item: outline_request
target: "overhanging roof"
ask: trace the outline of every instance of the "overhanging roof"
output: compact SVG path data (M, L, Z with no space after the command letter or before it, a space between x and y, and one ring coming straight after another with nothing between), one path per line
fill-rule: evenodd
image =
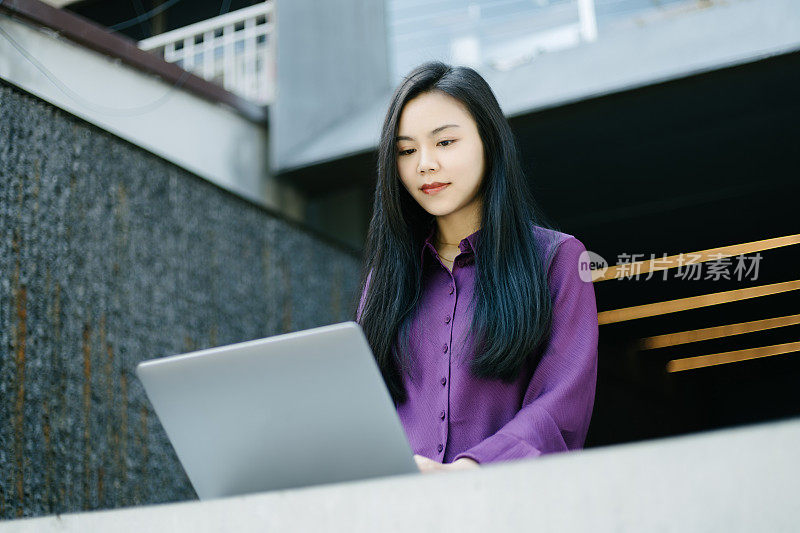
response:
M794 0L739 0L733 2L665 12L641 23L619 28L615 34L600 34L597 41L555 53L539 55L534 61L505 72L481 71L492 87L506 115L512 117L587 99L740 64L800 49L800 5ZM391 95L387 93L352 116L330 128L295 154L281 170L286 172L370 151L375 148L386 109Z

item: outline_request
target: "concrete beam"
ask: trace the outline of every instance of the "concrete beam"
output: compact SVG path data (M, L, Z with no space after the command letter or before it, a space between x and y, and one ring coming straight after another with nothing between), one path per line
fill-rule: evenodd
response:
M324 131L339 123L346 122L363 111L365 105L386 93L390 87L389 64L384 2L371 0L339 0L331 2L319 2L315 0L293 0L289 2L276 2L277 82L276 99L269 109L269 121L272 132L271 153L271 168L276 172L286 169L302 151Z
M480 71L494 91L505 114L510 117L522 115L587 99L758 60L800 49L800 3L795 0L731 0L726 2L700 3L698 7L643 21L638 25L617 28L613 33L605 34L601 31L596 40L571 49L538 55L532 62L504 72L487 69ZM365 100L357 112L320 132L311 140L281 159L282 170L297 169L355 154L371 151L375 148L391 94L387 92L371 100Z
M728 533L760 531L797 531L800 527L796 506L800 487L800 465L795 454L800 445L800 418L657 440L545 456L523 461L486 465L480 469L423 475L416 474L197 502L191 502L4 522L5 533L83 532L118 532L305 531L380 532L437 531L479 532L494 531L538 531L579 532L658 531L662 532L723 531Z

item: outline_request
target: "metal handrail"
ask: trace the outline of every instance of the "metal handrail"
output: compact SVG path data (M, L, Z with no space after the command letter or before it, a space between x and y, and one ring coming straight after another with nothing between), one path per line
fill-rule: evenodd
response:
M159 54L165 61L176 64L206 79L223 85L225 89L261 104L268 104L273 100L275 91L275 50L273 42L275 32L274 1L268 0L261 3L158 35L138 42L139 48Z

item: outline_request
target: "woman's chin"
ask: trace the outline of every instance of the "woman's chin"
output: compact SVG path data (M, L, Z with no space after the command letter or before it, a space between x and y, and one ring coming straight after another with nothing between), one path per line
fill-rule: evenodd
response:
M453 212L452 208L448 207L435 206L423 206L426 212L433 216L440 217L445 216Z

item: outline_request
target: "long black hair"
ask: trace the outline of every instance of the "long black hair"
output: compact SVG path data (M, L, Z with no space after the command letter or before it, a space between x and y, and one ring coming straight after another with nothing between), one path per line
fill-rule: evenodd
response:
M552 316L552 305L547 280L545 252L537 248L532 225L548 227L536 206L521 166L515 137L489 85L474 69L462 66L452 66L437 60L422 64L410 72L394 92L382 128L378 150L377 177L372 216L366 240L360 286L364 298L362 308L356 311L356 318L366 335L388 388L396 404L406 400L401 371L406 371L410 362L408 327L422 295L421 248L436 219L424 210L402 185L397 167L396 137L401 113L406 103L422 93L439 91L463 103L477 124L485 155L485 172L479 192L483 199L481 225L475 249L476 281L471 304L474 308L470 330L477 340L469 371L478 377L513 380L527 363L537 364L543 346L549 338Z

